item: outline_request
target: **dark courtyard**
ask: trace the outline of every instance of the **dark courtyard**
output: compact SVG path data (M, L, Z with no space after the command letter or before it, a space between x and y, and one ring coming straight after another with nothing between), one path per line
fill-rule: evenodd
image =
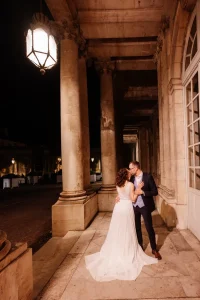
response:
M0 190L0 218L1 230L4 230L7 234L9 239L13 245L18 242L27 242L28 246L32 247L34 253L36 251L51 237L51 209L52 205L56 202L61 191L61 185L46 185L42 186L32 186L21 188L9 190Z

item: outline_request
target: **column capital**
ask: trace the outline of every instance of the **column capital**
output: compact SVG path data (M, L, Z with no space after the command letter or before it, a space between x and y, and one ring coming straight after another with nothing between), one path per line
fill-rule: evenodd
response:
M165 37L165 34L168 28L169 28L170 22L170 17L166 15L163 15L161 21L161 23L159 33L157 39L157 45L156 50L154 56L154 63L158 63L157 62L159 58L159 55L162 50L163 45L163 41Z
M185 10L189 12L192 12L196 4L197 0L180 0L181 7Z
M105 73L112 74L113 70L114 72L115 67L114 62L107 58L105 59L101 58L103 59L99 59L96 63L95 61L95 66L97 71L102 74Z
M77 45L79 49L79 55L82 56L86 56L87 54L87 45L86 40L83 35L83 33L80 27L80 23L78 17L74 20L70 14L66 19L66 20L61 23L60 22L50 21L50 24L51 30L53 34L59 42L60 40L67 39L74 40L74 41Z
M170 94L173 94L174 90L182 90L183 88L182 82L180 78L171 78L168 84L168 90Z

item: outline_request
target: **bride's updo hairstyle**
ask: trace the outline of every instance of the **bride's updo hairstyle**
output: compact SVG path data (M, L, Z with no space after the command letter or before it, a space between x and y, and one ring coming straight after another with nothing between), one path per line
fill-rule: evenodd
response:
M116 184L118 187L122 187L124 186L126 181L128 178L128 170L126 168L122 168L118 171L116 179Z

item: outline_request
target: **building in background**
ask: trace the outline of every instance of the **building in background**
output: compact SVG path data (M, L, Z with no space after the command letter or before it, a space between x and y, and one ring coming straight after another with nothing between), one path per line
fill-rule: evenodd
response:
M31 146L24 143L19 142L10 140L7 134L6 130L0 130L0 177L10 174L21 176L27 176L31 171L32 173L49 174L55 172L56 162L56 156L51 154L47 147L41 145L37 145Z

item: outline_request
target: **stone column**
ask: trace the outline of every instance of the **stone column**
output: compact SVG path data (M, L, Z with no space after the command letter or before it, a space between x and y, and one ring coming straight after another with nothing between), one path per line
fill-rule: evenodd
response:
M101 101L101 151L102 173L102 186L101 190L98 194L98 205L100 211L112 211L115 203L116 191L116 184L115 186L117 172L116 167L116 149L115 130L114 109L113 92L112 73L110 68L108 63L101 65Z
M102 189L106 190L110 190L115 189L116 173L117 172L116 167L116 156L115 133L114 109L113 95L112 74L111 70L107 69L103 69L103 72L101 76L101 149L102 171L102 178L103 180Z
M79 89L78 56L78 49L77 44L72 40L66 39L61 41L61 139L62 161L62 171L63 191L60 196L59 200L81 200L85 198L86 192L84 191L83 170L82 134Z
M150 171L149 164L149 143L148 130L145 128L140 128L139 131L139 150L140 154L139 158L140 158L139 162L140 162L142 170L146 171L144 172L148 172Z
M85 82L83 92L80 93L79 84L80 83L79 70L80 66L78 58L78 47L74 40L68 39L61 40L61 74L60 72L61 82L61 139L62 161L62 175L63 189L57 202L52 208L52 227L53 236L64 236L68 230L84 230L97 211L97 196L95 195L87 196L84 187L84 161L83 159L84 151L82 135L86 127L88 128L84 117L83 129L82 131L81 117L84 113L80 100L80 94L82 99L85 94Z
M86 64L85 59L86 58L82 57L79 60L79 75L80 95L81 119L82 125L82 142L83 162L83 179L84 189L88 189L88 188L90 184L90 148L89 127L89 123L88 106L88 102L87 83L87 79Z
M170 91L172 99L172 108L174 119L174 123L173 128L174 132L173 137L174 135L174 159L172 162L174 165L175 187L176 204L177 222L177 228L182 229L187 228L187 193L186 176L185 159L186 161L185 153L186 155L185 146L185 136L184 115L183 92L183 88L182 84L181 79L176 79L174 78L170 80Z
M137 137L136 144L136 161L139 161L139 144L138 139Z
M163 122L163 102L162 91L162 87L161 68L161 62L159 57L157 64L158 63L157 67L158 77L158 104L159 122L159 154L160 162L159 160L160 168L159 167L160 175L160 179L162 183L164 180L164 146L163 148L164 142L163 137L164 133Z

